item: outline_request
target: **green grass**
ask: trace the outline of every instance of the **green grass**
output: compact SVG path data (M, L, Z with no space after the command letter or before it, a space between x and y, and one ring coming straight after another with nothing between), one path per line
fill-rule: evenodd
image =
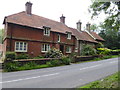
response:
M118 76L120 75L120 71L118 72L103 79L92 82L88 84L77 89L78 90L80 90L82 88L118 88L116 89L120 88L118 85L119 82L120 84L120 80L118 80Z

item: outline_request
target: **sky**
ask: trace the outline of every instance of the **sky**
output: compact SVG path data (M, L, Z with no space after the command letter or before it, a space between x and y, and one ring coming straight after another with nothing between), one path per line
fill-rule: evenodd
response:
M31 1L29 2L33 3L32 8L32 14L34 14L44 17L57 21L60 21L60 16L62 16L62 14L66 17L65 22L66 25L70 27L76 28L76 24L79 19L82 23L82 30L84 26L85 27L87 22L90 22L92 24L98 24L103 18L104 17L100 17L100 18L93 21L90 17L91 17L90 13L88 11L88 7L92 4L91 0L2 0L0 4L0 12L1 10L0 17L0 29L4 28L4 25L2 24L5 16L8 16L13 14L18 13L22 11L25 11L25 4L27 1Z

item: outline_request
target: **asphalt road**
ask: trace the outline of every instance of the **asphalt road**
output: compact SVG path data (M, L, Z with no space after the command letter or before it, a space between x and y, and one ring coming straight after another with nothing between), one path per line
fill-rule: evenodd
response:
M112 58L114 59L108 59L100 61L89 62L77 64L75 64L64 66L49 68L40 69L32 70L23 71L15 72L6 73L2 73L2 82L0 82L1 85L2 83L2 88L74 88L80 86L81 86L88 83L102 78L112 74L118 71L118 62L120 59L116 58Z

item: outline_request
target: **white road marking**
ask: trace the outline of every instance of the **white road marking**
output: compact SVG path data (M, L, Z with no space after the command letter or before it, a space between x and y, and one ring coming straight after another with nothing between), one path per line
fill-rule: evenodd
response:
M89 68L93 68L99 66L103 65L102 64L98 64L98 65L91 66L89 67L81 68L80 70L88 69Z
M1 83L8 83L13 82L26 80L33 79L37 78L50 76L57 75L60 73L54 73L52 74L44 75L40 76L32 77L20 79L8 81L0 82Z
M116 63L118 61L111 61L113 62L108 62L111 63Z

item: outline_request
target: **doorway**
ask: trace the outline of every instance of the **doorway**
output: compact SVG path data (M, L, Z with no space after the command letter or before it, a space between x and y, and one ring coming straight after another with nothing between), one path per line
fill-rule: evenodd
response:
M60 50L64 55L64 45L60 45Z

